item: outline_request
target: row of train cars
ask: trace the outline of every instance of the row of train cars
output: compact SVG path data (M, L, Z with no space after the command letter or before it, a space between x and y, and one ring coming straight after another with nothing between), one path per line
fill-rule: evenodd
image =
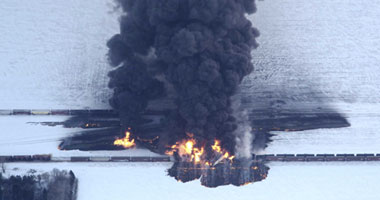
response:
M114 115L118 114L115 111L111 110L100 110L80 109L76 109L78 110L72 109L22 109L12 109L10 110L0 110L0 115Z
M94 157L94 156L84 156L62 157L56 157L49 155L19 155L17 156L0 156L0 162L169 162L171 161L169 156L154 157L142 156L101 156Z
M55 157L51 155L19 155L15 156L0 156L0 162L170 162L171 158L167 156L155 157L133 156L134 157L128 156L114 156L110 157L104 156L93 157L95 156L90 157L86 156L64 157Z
M19 155L17 156L0 156L0 162L172 162L171 157L167 156L157 157L142 157L144 156L137 157L123 156L101 157L88 157L84 156L68 157L54 157L51 155ZM380 154L268 154L264 155L253 155L253 160L259 162L326 162L359 161L380 161Z
M0 116L3 115L3 116L10 115L70 115L74 116L79 115L79 116L83 115L87 115L114 116L118 116L118 114L116 111L108 109L11 109L9 110L0 110ZM167 111L163 110L159 111L160 110L147 110L143 113L146 115L159 115L166 114Z

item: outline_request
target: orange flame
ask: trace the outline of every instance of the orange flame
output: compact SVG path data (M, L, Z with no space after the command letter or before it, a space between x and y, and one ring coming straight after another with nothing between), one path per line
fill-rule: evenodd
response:
M215 142L213 146L212 144L212 149L217 152L221 152L220 140L219 142L219 140L215 140Z
M216 152L224 155L222 156L226 159L233 160L234 157L235 159L235 156L231 156L230 157L229 152L225 152L224 149L223 151L220 145L221 142L219 140L215 140L214 145L212 145L212 149Z
M184 140L173 145L165 152L168 155L173 155L176 151L180 157L186 161L190 161L196 163L200 163L204 164L208 166L212 166L214 164L209 161L202 161L202 157L204 156L204 147L195 147L197 143L195 139L191 138L190 139ZM219 140L215 140L215 143L211 147L217 154L221 156L221 159L225 159L234 160L232 159L236 156L230 156L229 152L222 150L221 146L221 142ZM190 137L194 135L192 134L186 134Z
M135 141L133 138L132 140L130 139L131 133L128 131L126 131L126 136L124 138L115 140L114 143L114 145L119 146L123 146L125 148L131 148L135 146L136 144L135 145Z
M196 143L196 141L195 140L191 138L191 139L180 141L182 142L178 142L170 147L171 149L166 151L165 153L168 155L173 155L174 152L176 152L183 158L189 161L197 163L201 162L201 158L204 153L204 148L199 148L195 147Z

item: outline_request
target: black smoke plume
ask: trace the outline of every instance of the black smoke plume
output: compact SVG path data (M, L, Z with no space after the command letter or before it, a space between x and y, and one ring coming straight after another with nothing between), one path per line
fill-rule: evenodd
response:
M254 0L116 0L124 13L120 20L120 33L113 36L108 42L110 64L117 68L109 73L110 80L109 87L114 90L114 94L110 101L110 105L119 112L123 128L132 127L142 119L142 115L152 100L163 99L173 100L175 107L170 109L170 113L162 123L166 128L165 135L161 138L170 138L163 143L172 143L186 137L186 133L192 133L196 139L203 141L207 146L211 146L215 138L222 140L222 146L230 152L234 152L235 141L233 132L238 126L231 107L231 99L244 77L252 72L253 68L251 61L251 50L258 46L255 39L259 34L245 15L254 13L256 9Z

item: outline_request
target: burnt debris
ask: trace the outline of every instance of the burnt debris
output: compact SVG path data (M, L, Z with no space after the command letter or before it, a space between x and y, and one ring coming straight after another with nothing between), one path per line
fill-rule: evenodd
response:
M176 180L184 183L195 180L200 179L202 185L206 187L210 187L212 188L220 186L227 185L241 186L256 182L259 182L263 180L267 177L269 171L269 167L263 162L250 161L244 160L234 160L233 162L226 160L222 162L215 165L208 166L197 164L185 162L175 162L173 166L168 170L168 175L176 179Z

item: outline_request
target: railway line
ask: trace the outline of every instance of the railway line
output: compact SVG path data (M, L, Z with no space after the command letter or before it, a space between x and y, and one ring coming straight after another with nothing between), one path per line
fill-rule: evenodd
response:
M119 114L113 110L109 109L2 109L4 110L0 110L0 116L19 115L60 115L67 116L86 115L91 115L112 116L116 116ZM159 115L164 114L167 112L165 111L146 110L144 113L146 115Z
M49 155L13 155L11 156L0 156L0 163L19 162L172 162L173 160L168 156L155 157L141 156L83 156L61 157L57 157ZM380 161L380 154L266 154L264 155L253 155L253 161L260 162L351 162Z

